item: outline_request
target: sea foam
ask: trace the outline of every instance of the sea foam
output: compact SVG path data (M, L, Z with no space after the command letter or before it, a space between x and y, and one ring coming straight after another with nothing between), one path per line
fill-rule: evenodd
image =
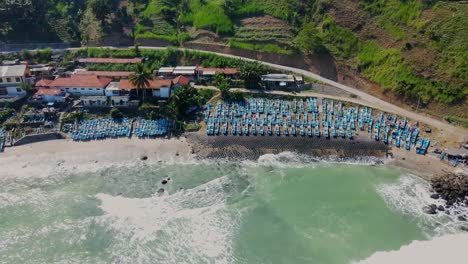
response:
M440 211L434 215L425 214L423 207L433 204L445 207L446 201L440 199L436 200L431 198L431 188L430 183L416 176L409 174L405 174L400 177L398 181L394 183L387 183L377 186L377 192L382 196L389 207L404 214L415 218L420 227L425 231L428 237L459 233L461 226L465 225L465 222L457 220L459 215L468 215L468 208L461 206L454 206L449 208L445 208L445 211Z
M97 198L101 200L101 208L105 213L103 220L109 222L111 227L119 233L122 241L122 249L129 249L128 244L138 247L126 256L122 254L119 248L114 249L119 260L125 262L129 261L144 262L148 259L163 263L182 263L188 260L203 263L207 262L226 263L232 263L232 236L238 221L226 212L226 198L222 187L229 181L227 177L222 177L188 190L181 190L173 194L166 194L142 199L113 196L106 194L98 194ZM153 245L150 249L140 245Z

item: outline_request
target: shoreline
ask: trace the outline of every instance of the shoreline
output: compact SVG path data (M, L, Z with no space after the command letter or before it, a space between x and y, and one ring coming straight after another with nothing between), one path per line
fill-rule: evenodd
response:
M62 139L40 142L7 148L5 152L0 154L0 165L3 177L22 177L26 176L45 177L52 175L96 171L115 166L132 166L140 164L156 164L160 162L192 162L202 159L257 160L261 156L267 154L278 154L284 152L292 152L309 156L313 159L330 158L338 162L342 161L357 160L363 158L376 157L374 163L392 166L406 170L428 181L436 177L449 173L454 170L430 155L422 156L402 149L390 148L383 144L362 138L353 140L325 139L308 139L300 137L277 138L273 137L206 137L199 133L188 133L178 138L165 139L161 138L153 139L124 138L85 142L76 142L69 139ZM389 152L393 158L387 158Z

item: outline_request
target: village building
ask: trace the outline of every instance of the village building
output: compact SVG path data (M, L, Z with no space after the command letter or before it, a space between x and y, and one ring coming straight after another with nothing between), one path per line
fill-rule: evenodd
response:
M67 95L63 90L54 88L53 89L49 88L39 88L36 93L32 96L31 100L32 104L33 102L52 103L62 103L66 101Z
M173 78L173 73L175 68L173 67L161 67L157 72L157 74L155 74L159 77L166 78Z
M182 75L180 75L173 79L172 83L172 89L176 89L181 87L190 85L191 81L186 77Z
M48 78L52 76L54 68L52 66L45 64L39 64L37 65L30 65L28 66L30 70L31 75L35 77L36 79L43 78Z
M80 99L81 105L85 107L107 107L108 105L106 96L81 96Z
M49 88L57 88L69 93L74 96L105 96L105 89L112 80L110 78L100 77L93 75L86 76L80 75L73 75L70 77L60 77L49 83Z
M187 78L191 81L195 81L196 79L196 71L197 67L195 66L177 66L179 67L175 67L173 72L172 75L173 76L179 76L181 75Z
M209 81L217 74L219 74L223 76L232 80L235 80L240 78L240 69L236 68L208 68L198 67L197 70L197 79L200 80Z
M0 100L3 101L13 102L22 98L26 95L26 91L21 88L21 83L30 83L31 81L29 69L26 65L14 65L10 66L0 66Z
M275 89L284 90L296 90L302 87L304 83L303 78L299 76L290 75L286 74L269 74L261 76L261 85L263 89L270 90L277 90Z
M108 86L106 87L105 91L105 95L110 97L114 96L118 96L121 95L121 91L119 87L119 82L110 82Z
M122 95L124 96L113 96L109 98L110 102L110 106L113 107L127 107L131 106L130 99L131 98L127 95Z
M139 90L138 92L145 92L145 95L149 95L154 97L169 98L170 94L171 94L172 80L165 80L155 79L149 81L149 86L144 89ZM119 85L119 89L122 90L128 91L132 91L136 93L137 88L136 86L132 84L130 80L120 80Z

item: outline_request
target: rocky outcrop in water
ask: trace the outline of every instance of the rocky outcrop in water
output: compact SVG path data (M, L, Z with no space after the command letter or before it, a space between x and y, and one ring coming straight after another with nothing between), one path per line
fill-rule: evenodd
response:
M447 205L451 206L457 203L468 205L468 176L464 175L457 175L452 174L434 178L432 181L432 188L436 193L430 196L431 198L438 199L439 197L447 201Z

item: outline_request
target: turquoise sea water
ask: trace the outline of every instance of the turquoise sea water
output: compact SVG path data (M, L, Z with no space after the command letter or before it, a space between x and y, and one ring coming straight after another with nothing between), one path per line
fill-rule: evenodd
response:
M395 250L414 240L429 239L433 236L453 232L455 224L451 218L443 215L432 217L423 214L421 208L429 199L428 185L424 181L391 167L350 164L294 162L295 157L268 155L255 162L223 162L209 161L192 163L145 165L128 168L112 168L93 173L73 175L57 175L39 179L29 177L0 179L0 263L354 263L379 251ZM171 179L167 185L161 184L161 180L168 175ZM164 194L157 194L160 188L165 188Z

